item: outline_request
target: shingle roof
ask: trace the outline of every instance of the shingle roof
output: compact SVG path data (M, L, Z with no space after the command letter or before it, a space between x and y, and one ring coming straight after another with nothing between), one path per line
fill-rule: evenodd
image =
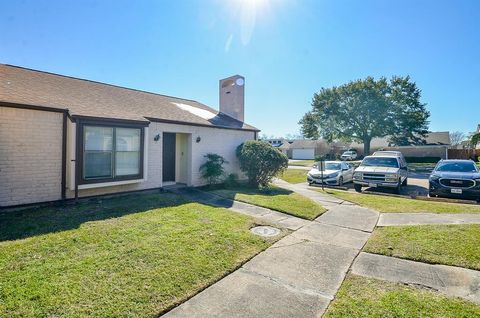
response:
M451 143L450 139L450 135L448 131L444 131L446 132L429 132L425 139L427 145L450 145Z
M239 121L214 109L196 101L163 95L82 79L8 65L0 64L0 102L39 106L61 109L68 109L72 117L78 116L119 119L141 121L157 121L175 122L198 125L226 128L252 130L259 130L254 127Z

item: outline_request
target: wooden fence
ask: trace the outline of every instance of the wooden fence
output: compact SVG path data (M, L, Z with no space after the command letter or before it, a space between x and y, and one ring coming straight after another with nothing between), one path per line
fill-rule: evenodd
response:
M448 149L448 158L451 159L471 159L477 161L478 161L478 157L480 156L480 149Z

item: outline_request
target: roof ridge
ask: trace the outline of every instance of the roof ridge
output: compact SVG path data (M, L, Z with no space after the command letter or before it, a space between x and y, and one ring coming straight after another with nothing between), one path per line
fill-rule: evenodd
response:
M89 82L97 84L106 85L118 88L130 90L144 93L176 99L181 100L193 102L204 105L205 106L211 108L211 107L195 100L191 99L183 98L170 95L162 94L143 90L139 89L122 86L103 82L88 79L67 75L61 74L40 70L30 68L11 64L0 63L0 65L22 69L46 74L68 78L78 80Z

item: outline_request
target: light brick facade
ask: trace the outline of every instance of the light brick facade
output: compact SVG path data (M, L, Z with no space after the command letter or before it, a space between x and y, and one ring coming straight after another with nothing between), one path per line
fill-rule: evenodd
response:
M208 153L215 153L223 156L229 163L224 166L227 173L237 173L241 178L242 176L235 153L237 146L244 142L255 138L254 132L238 130L213 128L194 126L151 122L147 130L146 139L147 144L145 148L146 150L145 181L141 182L123 185L85 189L79 190L79 197L130 191L159 188L163 186L162 179L162 138L158 141L154 141L154 136L158 134L162 137L163 132L180 133L189 135L187 147L189 151L189 158L187 160L189 179L188 186L199 186L204 184L199 171L200 166L205 160L204 156ZM74 191L70 190L66 192L68 198L74 197ZM200 142L196 142L197 137L200 137ZM69 179L66 184L70 184Z
M0 107L0 206L6 206L60 200L61 196L62 152L62 113L4 107ZM198 169L205 160L204 156L208 153L215 153L223 156L229 163L225 165L226 173L236 173L242 177L235 153L236 147L245 141L254 139L256 134L252 131L213 128L196 126L160 123L152 122L146 130L145 141L144 181L129 184L83 189L79 190L79 197L130 191L159 188L163 186L162 181L162 138L154 142L154 136L168 132L184 134L187 152L187 184L193 186L198 186L204 184ZM74 172L75 140L74 135L75 125L69 122L67 138L67 198L73 198L75 194L74 187ZM199 136L201 141L196 141Z
M0 106L0 206L6 206L39 202L52 201L61 199L62 146L62 113L12 108Z

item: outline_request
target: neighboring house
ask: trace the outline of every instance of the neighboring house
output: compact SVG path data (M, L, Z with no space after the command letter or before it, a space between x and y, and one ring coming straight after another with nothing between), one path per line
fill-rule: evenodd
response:
M207 153L216 153L225 157L230 162L225 166L227 173L240 173L235 151L238 145L248 140L256 139L258 130L244 122L244 78L237 75L220 81L220 112L196 101L168 96L91 81L13 66L0 64L0 207L10 206L105 194L158 188L177 183L193 186L203 185L199 170Z
M387 137L383 138L374 138L372 139L370 148L372 153L380 149L384 150L399 151L403 153L407 157L439 157L443 159L447 158L447 152L450 145L450 135L448 131L442 132L432 132L428 133L425 139L425 144L421 145L395 146L390 145ZM354 142L349 145L349 148L356 149L359 154L363 156L363 144Z
M288 158L291 158L290 144L291 144L290 142L286 141L285 142L281 144L278 148L283 154L287 155Z
M279 147L284 144L290 142L289 140L282 138L278 138L276 139L263 139L263 141L265 141L272 145L274 147Z
M295 140L288 146L288 151L290 155L289 158L294 159L302 160L313 159L317 156L329 154L331 150L331 146L324 140Z

